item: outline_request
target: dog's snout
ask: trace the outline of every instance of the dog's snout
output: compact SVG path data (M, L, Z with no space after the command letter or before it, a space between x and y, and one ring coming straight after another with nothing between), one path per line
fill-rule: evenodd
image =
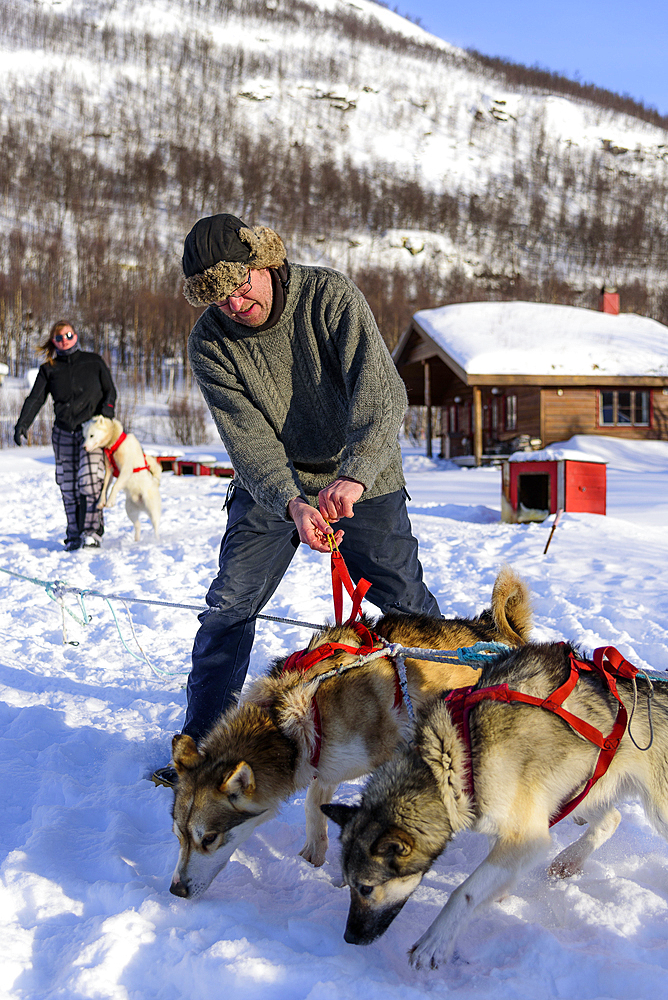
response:
M189 890L187 885L179 879L172 882L170 886L170 892L175 895L184 898L188 898L189 894Z
M347 928L346 928L343 936L346 943L353 944L364 944L370 942L361 941L356 933L352 932Z

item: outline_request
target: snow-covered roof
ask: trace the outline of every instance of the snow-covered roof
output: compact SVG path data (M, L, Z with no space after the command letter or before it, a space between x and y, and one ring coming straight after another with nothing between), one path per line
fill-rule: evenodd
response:
M560 461L573 461L602 464L606 464L606 459L600 456L593 455L582 452L563 444L558 444L535 451L527 452L515 452L510 455L508 461L513 462L537 462Z
M457 304L416 312L414 319L421 329L468 375L485 375L590 376L594 378L616 376L668 376L668 327L654 320L631 313L611 314L570 306L516 301L512 302L486 302Z

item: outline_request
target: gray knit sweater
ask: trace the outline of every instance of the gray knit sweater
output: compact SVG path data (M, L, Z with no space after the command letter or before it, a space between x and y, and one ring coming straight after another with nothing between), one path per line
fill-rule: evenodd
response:
M315 506L318 492L339 476L353 478L366 486L361 501L396 491L405 485L397 436L407 403L404 387L362 293L344 275L327 268L292 265L285 308L277 324L260 332L233 322L213 305L201 315L190 335L188 349L191 366L234 467L236 480L267 510L286 519L288 502L299 494Z

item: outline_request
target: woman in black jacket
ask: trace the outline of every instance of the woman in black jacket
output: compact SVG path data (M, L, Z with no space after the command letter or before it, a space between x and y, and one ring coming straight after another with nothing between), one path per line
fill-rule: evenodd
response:
M56 467L56 481L60 487L67 519L67 530L64 546L69 551L83 547L99 547L103 530L103 512L97 508L104 477L104 455L101 449L88 453L83 446L82 424L98 413L113 419L116 391L108 367L98 354L79 350L77 334L69 322L59 321L53 325L48 338L39 346L47 360L40 366L33 388L24 403L14 433L14 441L19 446L48 395L53 397L55 420L52 436Z

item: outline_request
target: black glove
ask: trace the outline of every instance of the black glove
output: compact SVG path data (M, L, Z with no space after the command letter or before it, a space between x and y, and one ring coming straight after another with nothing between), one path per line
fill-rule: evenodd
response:
M26 430L20 427L16 427L14 434L14 441L17 446L21 447L21 439L23 436L27 441L27 434Z

